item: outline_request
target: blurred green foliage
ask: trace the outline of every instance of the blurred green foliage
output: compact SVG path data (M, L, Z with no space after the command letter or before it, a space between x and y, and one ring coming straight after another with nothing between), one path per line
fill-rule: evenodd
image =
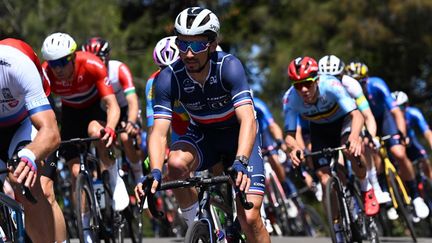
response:
M370 74L384 78L393 90L401 89L409 93L411 103L422 108L428 119L432 113L431 93L432 79L431 69L432 63L432 1L428 0L245 0L192 1L144 0L3 0L0 3L0 38L11 37L21 38L31 44L38 53L44 38L52 32L60 31L70 33L79 44L93 36L100 36L110 41L113 47L111 56L128 64L133 72L140 97L143 98L145 81L150 74L158 68L152 61L152 50L157 41L163 37L173 34L173 22L177 14L186 7L199 5L210 8L219 16L221 23L221 47L239 57L248 67L252 67L249 73L261 98L269 103L277 119L281 120L281 97L290 84L286 76L286 67L294 57L308 55L317 59L326 54L335 54L347 62L354 59L363 61L369 66Z

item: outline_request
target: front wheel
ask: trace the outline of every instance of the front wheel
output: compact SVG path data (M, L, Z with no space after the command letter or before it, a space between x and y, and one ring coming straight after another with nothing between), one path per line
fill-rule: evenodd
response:
M92 242L99 242L98 234L99 226L97 214L96 210L96 206L92 192L86 175L80 173L77 178L76 185L76 196L77 200L76 213L78 232L80 242L88 242L84 240L89 237L92 239ZM83 215L85 215L88 220L88 224L84 222Z
M412 219L410 216L406 207L403 199L401 195L401 191L400 187L404 186L398 183L396 179L396 175L390 170L388 173L389 185L393 190L394 199L395 199L398 205L397 210L409 231L414 242L417 242L416 237L416 235Z
M211 235L210 228L209 224L203 221L195 221L188 229L186 233L185 240L186 243L206 243L215 242L215 239L211 240Z

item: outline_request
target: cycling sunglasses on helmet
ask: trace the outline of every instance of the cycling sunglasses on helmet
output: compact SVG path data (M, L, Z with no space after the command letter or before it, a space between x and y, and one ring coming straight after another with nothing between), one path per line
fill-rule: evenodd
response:
M307 89L311 88L311 87L316 80L317 80L318 76L311 78L309 78L293 82L293 85L295 89L300 90L304 87L308 88Z
M48 61L48 65L52 68L59 67L63 67L67 65L72 59L72 55L68 55L68 56L58 59L54 60L50 60Z
M193 53L196 54L206 51L210 45L210 42L206 41L185 41L177 39L176 38L176 43L179 49L182 53L186 53L189 48L190 48Z

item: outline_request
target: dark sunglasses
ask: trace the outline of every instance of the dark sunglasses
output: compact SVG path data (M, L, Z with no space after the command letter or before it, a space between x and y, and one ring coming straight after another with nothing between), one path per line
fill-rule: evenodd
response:
M193 53L196 54L206 51L210 45L210 42L206 41L185 41L177 39L176 38L176 43L179 49L182 53L186 53L189 48L190 48Z
M48 65L52 68L59 67L63 67L67 65L72 59L72 55L68 55L68 56L58 59L54 60L50 60L48 61Z
M302 80L297 81L293 83L294 88L298 90L300 90L304 87L307 87L305 88L310 89L316 80L318 76L317 76L313 78L309 78Z

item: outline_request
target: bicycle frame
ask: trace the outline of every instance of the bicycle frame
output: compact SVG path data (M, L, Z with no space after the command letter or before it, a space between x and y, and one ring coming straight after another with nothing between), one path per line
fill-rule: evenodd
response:
M399 185L403 198L404 202L408 205L412 204L411 203L411 199L408 194L406 189L395 167L388 157L388 153L384 143L384 141L390 138L391 137L387 136L383 138L382 139L381 146L379 150L379 153L384 163L384 170L386 177L387 182L389 186L389 192L391 196L393 207L397 209L399 205L397 204L394 191L395 189L390 186L389 172L392 171L395 176L396 180Z

